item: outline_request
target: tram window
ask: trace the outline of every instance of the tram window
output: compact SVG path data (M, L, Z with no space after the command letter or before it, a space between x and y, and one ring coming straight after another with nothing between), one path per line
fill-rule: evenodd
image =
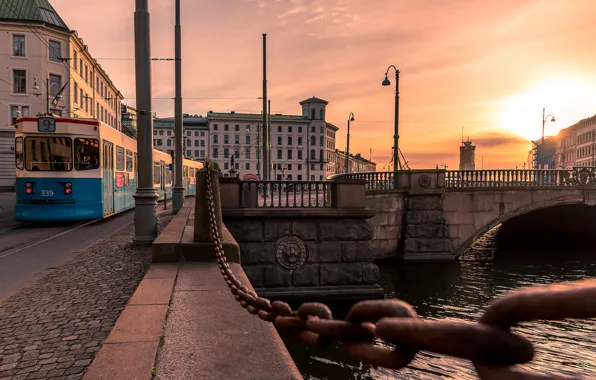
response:
M128 172L132 172L133 170L133 155L132 151L128 150L126 150L126 171Z
M68 171L72 170L72 140L67 137L57 137L53 138L47 137L27 137L25 140L25 168L30 171Z
M99 148L99 142L97 139L77 138L75 140L75 169L79 171L98 169L100 165Z
M136 152L134 152L134 171L137 172L138 170L138 157Z
M123 171L125 170L124 157L124 148L117 146L116 149L116 170L119 171Z
M154 184L160 184L161 182L161 166L159 162L154 162Z
M15 163L17 168L22 170L24 167L23 158L23 138L18 136L15 140Z
M188 166L183 166L183 177L188 177Z
M166 169L167 183L168 184L172 184L172 171Z

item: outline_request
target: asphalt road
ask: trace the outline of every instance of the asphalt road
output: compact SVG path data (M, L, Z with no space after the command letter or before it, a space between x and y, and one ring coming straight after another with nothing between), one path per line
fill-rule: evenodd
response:
M21 223L14 221L14 214L15 204L16 200L15 193L8 192L6 193L0 193L0 233L5 230L13 227Z
M0 228L0 300L4 299L23 286L34 280L46 270L50 270L71 259L79 252L90 246L97 240L105 237L132 223L134 218L134 211L131 210L104 220L71 224L53 225L21 224L3 215L0 220L2 224ZM2 215L6 211L3 207Z

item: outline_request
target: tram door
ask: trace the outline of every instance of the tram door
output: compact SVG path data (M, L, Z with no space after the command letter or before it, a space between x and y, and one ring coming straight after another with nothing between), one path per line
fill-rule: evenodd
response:
M167 193L166 180L167 179L166 166L165 162L162 160L160 160L161 176L161 190L163 191L164 197L168 198L167 197Z
M109 215L114 213L114 166L113 143L107 141L103 141L103 195L104 215Z

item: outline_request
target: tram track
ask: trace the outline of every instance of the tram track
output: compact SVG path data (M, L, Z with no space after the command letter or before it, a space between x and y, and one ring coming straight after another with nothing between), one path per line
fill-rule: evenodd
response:
M12 226L8 228L0 229L0 235L15 231L32 225L34 223L30 222L26 222L16 225Z
M82 221L75 224L67 227L59 231L53 233L47 236L41 237L23 246L13 249L16 247L8 247L1 251L0 252L0 259L7 257L38 245L58 237L95 223L102 219L97 219L89 221ZM23 224L15 226L10 229L0 230L0 234L3 234L24 228L24 227L32 225L34 223L23 223Z

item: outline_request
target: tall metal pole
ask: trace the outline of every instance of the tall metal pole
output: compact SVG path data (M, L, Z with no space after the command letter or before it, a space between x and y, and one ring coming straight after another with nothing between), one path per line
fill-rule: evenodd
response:
M151 93L151 77L150 20L148 6L148 0L136 0L136 10L134 15L135 43L136 102L138 113L138 176L137 188L134 195L135 201L135 244L151 244L157 236L157 219L155 209L157 203L158 195L154 187L153 173L152 142L153 137Z
M46 90L46 113L48 114L52 113L50 111L50 96L49 83L49 79L47 79L45 80Z
M268 147L267 149L269 162L268 163L269 167L271 168L272 161L271 144L271 100L268 100L268 112L267 110L268 116L267 120L268 124L267 130L268 132Z
M260 149L260 126L257 124L257 167L258 177L260 177L261 171Z
M399 126L399 70L396 70L396 84L395 107L394 130L394 150L393 154L394 166L394 171L397 172L399 168Z
M542 165L543 167L544 148L544 142L545 122L545 107L543 107L542 127L542 136L540 150L540 158L539 167L538 167L540 170Z
M269 156L269 149L268 151L269 143L269 137L267 117L268 110L267 105L268 105L267 98L267 82L266 59L266 35L264 32L263 37L263 103L263 142L263 180L270 180L270 169L271 171Z
M346 157L346 161L345 172L347 173L351 172L349 170L349 163L348 165L349 159L349 151L350 133L350 118L348 118L347 140Z
M173 188L173 213L175 214L182 208L184 201L183 169L183 126L182 103L182 81L181 77L182 73L181 60L181 36L180 13L180 0L175 0L176 11L175 18L175 92L175 128L174 132L175 138L175 182Z

